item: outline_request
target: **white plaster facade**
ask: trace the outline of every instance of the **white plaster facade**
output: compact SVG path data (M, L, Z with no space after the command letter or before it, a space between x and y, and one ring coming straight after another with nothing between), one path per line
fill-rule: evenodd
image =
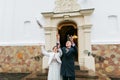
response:
M22 44L18 42L23 42L23 45L27 43L30 39L26 42L26 38L22 38L21 40L20 36L21 38L24 32L25 32L24 27L24 22L27 21L32 21L36 19L34 18L38 18L40 22L44 25L45 23L43 18L41 14L41 12L49 12L53 11L53 10L55 6L54 4L55 0L45 0L43 1L39 0L33 1L35 0L0 0L0 43L1 45L8 44ZM82 9L86 9L93 8L95 9L94 12L91 17L91 21L93 25L92 30L91 36L91 40L92 44L116 44L120 43L120 37L118 37L120 34L120 15L119 17L120 13L119 5L120 1L119 0L113 1L115 0L97 0L99 1L93 0L79 0L77 1L80 5L81 10ZM109 27L109 23L108 16L110 16L111 15L115 15L117 18L117 22L118 26L114 28L114 32L113 29ZM33 42L39 42L39 39L33 36L30 38L33 38L37 40ZM36 36L38 34L39 36L39 31L37 31L33 33L35 33ZM30 27L29 30L33 31L32 27ZM31 42L27 44L32 44L32 42ZM40 29L38 28L36 28L36 30ZM19 31L16 30L20 29L19 30ZM108 30L107 32L105 31ZM15 39L14 41L12 40ZM107 34L104 34L105 33Z

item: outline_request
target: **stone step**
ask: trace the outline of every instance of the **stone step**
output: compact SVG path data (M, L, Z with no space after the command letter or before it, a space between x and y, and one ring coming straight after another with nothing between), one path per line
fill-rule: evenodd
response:
M77 76L86 75L90 75L88 73L88 70L75 70L76 77ZM36 76L47 76L48 73L44 73L38 72L37 71Z
M120 80L120 75L116 74L114 75L108 75L111 80Z
M94 75L96 74L91 74L91 76L88 72L88 70L75 70L76 76L76 80L98 80L98 76ZM37 72L36 75L37 76L31 77L26 78L26 80L47 80L47 73L45 73Z
M88 70L75 70L76 73L84 73L82 74L86 73L90 73L89 72Z
M75 70L80 70L80 66L79 65L75 65Z
M81 79L79 78L84 78L87 79L85 78L90 79L98 79L98 76L94 75L82 75L78 74L80 75L76 75L76 78ZM45 79L47 78L47 75L43 76L39 76L36 78Z
M80 67L78 62L75 62L75 70L80 70Z
M76 80L98 80L98 76L94 73L90 73L88 70L82 69L84 70L80 69L80 68L78 63L76 61L75 66L75 74ZM27 78L22 80L47 80L48 70L49 69L45 69L45 70L42 71L44 72L37 72L28 76L29 77L25 77Z
M88 70L75 70L75 74L78 75L88 75ZM49 73L44 73L38 72L35 74L38 76L45 76Z
M1 72L0 75L0 80L20 80L26 76L30 74L28 73L14 73L10 72L12 73Z
M97 77L93 76L89 76L85 75L87 76L82 76L76 77L76 80L98 80L98 77L96 76ZM47 76L45 77L40 77L30 78L26 78L26 80L47 80Z
M36 78L28 78L25 80L46 80L48 79L44 79Z

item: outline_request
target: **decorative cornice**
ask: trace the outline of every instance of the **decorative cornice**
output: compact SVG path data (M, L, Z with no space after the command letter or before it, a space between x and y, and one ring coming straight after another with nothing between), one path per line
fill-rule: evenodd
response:
M54 12L45 12L41 13L44 17L50 17L54 15Z
M94 8L90 8L92 9L83 9L76 11L62 12L56 12L58 13L52 12L46 12L40 13L45 17L49 17L53 18L57 17L55 18L60 17L64 17L62 18L66 17L79 16L90 15L94 12Z
M92 9L81 9L80 12L81 15L90 15L94 12L94 8L90 8Z

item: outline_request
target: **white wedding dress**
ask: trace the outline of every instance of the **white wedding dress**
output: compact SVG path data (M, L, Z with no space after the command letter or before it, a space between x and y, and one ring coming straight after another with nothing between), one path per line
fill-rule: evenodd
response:
M48 66L49 64L48 75L47 80L62 80L62 78L60 74L61 63L60 56L62 55L62 51L60 50L61 51L57 53L51 52L47 52L43 47L42 49L42 54L49 57Z
M60 75L60 71L61 63L58 63L56 59L54 58L49 66L48 79L49 80L62 80L62 77Z

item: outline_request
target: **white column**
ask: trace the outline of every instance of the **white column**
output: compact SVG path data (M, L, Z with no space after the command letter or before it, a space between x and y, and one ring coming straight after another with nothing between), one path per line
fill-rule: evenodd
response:
M84 38L85 42L84 40L85 44L83 45L85 45L84 50L87 50L91 52L91 29L92 25L90 24L88 25L84 25L83 28L84 34ZM85 54L84 59L84 65L87 69L95 71L95 61L93 56L88 56L88 54L83 53Z
M85 41L84 46L85 44L84 49L87 50L91 51L91 29L92 25L88 24L90 25L83 25L84 37L84 41L85 39L84 43Z
M84 33L82 27L83 26L78 26L78 61L81 68L82 68L83 65L84 67L84 56L83 51L85 46L84 42L85 44L84 40L85 42L84 37Z

